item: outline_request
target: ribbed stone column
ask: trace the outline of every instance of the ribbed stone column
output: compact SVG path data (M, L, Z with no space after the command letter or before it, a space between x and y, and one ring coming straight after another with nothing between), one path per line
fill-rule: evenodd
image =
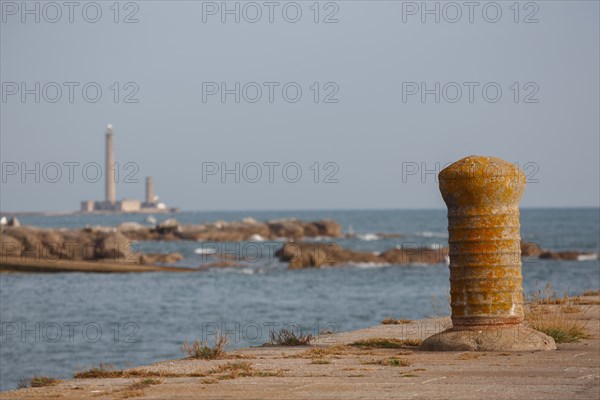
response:
M491 157L469 156L458 161L441 171L439 175L439 185L442 196L448 208L448 221L452 320L453 328L428 338L421 347L426 350L480 350L484 351L556 349L554 340L546 335L523 326L523 297L521 267L519 204L526 185L525 173L516 166L500 159Z

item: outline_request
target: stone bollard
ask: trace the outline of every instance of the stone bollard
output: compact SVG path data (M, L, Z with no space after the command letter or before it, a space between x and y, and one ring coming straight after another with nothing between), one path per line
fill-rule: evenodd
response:
M458 161L441 171L439 175L439 188L448 209L448 222L452 321L453 327L426 339L421 346L422 350L473 351L511 351L556 349L554 340L547 335L524 326L523 299L520 241L519 202L524 192L526 181L524 172L514 165L500 159L491 157L469 156Z

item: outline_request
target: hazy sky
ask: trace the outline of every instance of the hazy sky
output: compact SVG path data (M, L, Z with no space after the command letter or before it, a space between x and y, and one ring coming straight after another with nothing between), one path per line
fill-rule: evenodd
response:
M0 210L9 211L76 210L81 199L103 199L104 179L94 183L95 165L104 166L104 134L107 123L114 124L116 157L120 167L117 197L144 198L144 176L153 175L157 192L167 204L190 210L382 208L417 208L444 207L434 176L441 166L470 154L493 155L523 166L530 180L522 203L524 207L599 206L599 91L599 3L595 1L553 1L521 2L517 8L514 1L464 3L426 2L429 10L439 9L439 15L422 13L422 2L381 1L291 2L226 2L231 14L222 13L222 2L162 1L120 2L118 16L113 1L59 3L1 1L0 76L2 82L1 127L2 188ZM222 166L233 171L239 162L239 183L234 172L221 177ZM23 167L34 170L39 162L39 173L21 174ZM123 182L129 172L140 182Z

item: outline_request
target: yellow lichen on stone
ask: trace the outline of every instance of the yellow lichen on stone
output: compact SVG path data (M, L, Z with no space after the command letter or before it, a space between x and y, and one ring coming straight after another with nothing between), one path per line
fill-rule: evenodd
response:
M519 202L524 192L526 181L524 172L514 165L495 157L469 156L458 161L441 171L439 178L440 191L448 209L448 219L452 317L454 326L509 324L517 324L523 322L523 308L520 245Z

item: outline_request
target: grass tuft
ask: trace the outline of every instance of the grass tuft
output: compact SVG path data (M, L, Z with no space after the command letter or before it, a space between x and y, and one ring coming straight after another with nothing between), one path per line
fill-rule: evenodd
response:
M600 296L600 290L590 290L583 292L582 296Z
M236 376L251 376L253 371L251 363L247 362L235 362L233 363L229 363L220 365L217 367L209 371L209 374L230 373L235 373Z
M37 375L30 378L21 378L17 384L17 389L23 389L31 387L34 388L39 387L43 387L52 386L57 384L61 382L61 380L55 378L43 376L37 376Z
M113 378L122 377L124 373L123 371L115 369L112 364L106 364L100 363L100 367L94 367L88 370L81 371L74 374L74 379L102 378Z
M395 357L391 357L391 358L376 360L372 359L371 361L366 362L366 364L374 365L378 365L398 367L406 367L412 365L411 361L406 359Z
M186 340L181 347L181 351L189 357L187 358L200 359L207 359L207 360L219 358L225 354L224 348L227 342L227 337L224 335L218 335L215 339L214 346L209 346L206 341L201 342L197 339L191 344Z
M26 378L20 378L17 384L17 389L24 389L29 387L30 385L30 380Z
M408 319L396 319L392 317L384 319L381 323L384 325L392 325L409 324L413 322L412 320Z
M525 314L525 318L530 327L543 333L553 338L556 343L569 343L576 342L589 336L586 324L575 318L569 318L567 314L570 314L582 312L581 308L582 302L579 297L569 297L565 293L561 298L552 289L551 284L547 284L545 289L534 292L529 298L529 303Z
M351 347L344 345L334 345L336 346L322 347L316 347L305 351L297 355L293 356L289 358L308 358L315 359L322 358L328 356L338 356L350 353L353 349Z
M312 358L311 364L331 364L331 362L329 359L321 358L314 358L313 360Z
M43 376L35 376L30 379L30 385L32 388L35 387L41 387L52 386L57 384L61 382L61 380L55 378Z
M217 383L212 380L224 380L235 379L241 377L278 377L283 376L283 372L281 370L273 371L258 371L254 370L251 363L247 362L235 362L231 363L223 364L207 372L211 376L203 381L203 383Z
M571 321L568 323L555 321L551 323L545 322L531 324L532 328L546 334L554 339L556 343L571 343L576 342L589 336L586 329L582 328L580 323L576 321Z
M273 331L270 332L270 342L272 345L287 346L304 346L309 345L312 339L313 338L311 334L303 334L302 332L298 335L292 330L282 329L277 333Z
M283 375L283 370L276 370L274 371L256 371L253 376L262 377L282 377Z

